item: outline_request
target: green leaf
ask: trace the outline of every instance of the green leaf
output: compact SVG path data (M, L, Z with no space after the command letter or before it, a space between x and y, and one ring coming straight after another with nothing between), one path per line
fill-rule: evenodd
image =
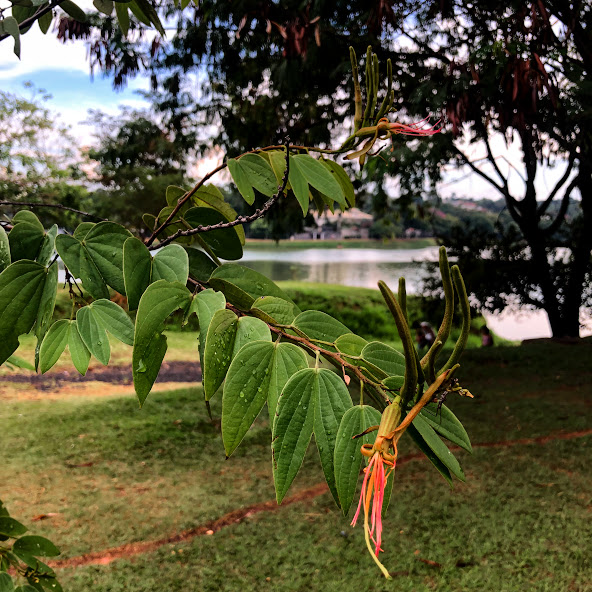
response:
M339 184L346 199L348 204L352 207L355 205L355 190L348 174L339 164L333 161L322 159L320 161L330 172Z
M371 406L364 405L362 406L354 406L346 411L341 421L337 434L334 458L336 488L343 513L347 515L355 495L358 481L364 458L361 453L361 445L373 443L374 434L368 434L356 439L352 438L362 433L369 427L380 424L381 418L380 412Z
M40 592L32 586L28 584L27 584L19 586L15 590L15 592Z
M50 27L53 19L53 12L49 11L41 16L38 20L38 24L39 28L44 35L46 34Z
M107 331L127 345L134 345L134 327L132 322L125 312L116 304L106 299L100 299L78 310L76 317L76 322L81 338L88 349L102 364L107 365L110 358L110 346Z
M301 154L293 156L293 164L295 168L306 180L308 184L316 189L322 194L335 201L345 206L346 203L345 196L338 181L334 178L333 174L319 161L306 154Z
M204 360L204 352L208 329L211 321L215 313L220 310L225 309L226 301L224 294L208 289L197 294L192 301L190 311L197 314L200 329L199 342L199 348L200 360Z
M128 7L126 3L115 2L115 10L118 22L124 36L127 36L129 29L129 18Z
M361 355L364 360L373 366L379 369L388 376L404 376L405 372L405 360L403 354L386 344L377 341L373 341L366 345L362 351Z
M318 388L318 375L315 370L306 368L293 375L285 386L278 402L277 416L273 425L272 458L273 472L277 503L281 503L303 462L314 429L314 404L315 392Z
M14 366L19 368L28 370L35 371L35 366L31 364L25 360L16 356L12 355L6 360L6 364Z
M123 271L125 291L128 299L128 307L130 311L136 310L141 297L151 282L152 262L152 258L148 249L141 240L134 237L130 237L125 241L123 249Z
M9 574L4 572L5 573L0 573L0 592L14 592L15 588L11 577Z
M365 339L353 333L349 333L336 338L335 345L338 351L344 354L357 357L361 356L362 351L368 343Z
M0 273L10 265L11 261L10 245L8 236L6 232L2 226L0 226Z
M289 183L294 194L301 207L304 217L308 212L310 199L308 182L304 174L300 169L295 161L293 156L290 157Z
M164 247L158 251L152 261L152 271L151 282L157 281L163 279L172 282L187 283L189 272L189 260L187 252L181 245L171 244Z
M16 538L22 535L27 531L26 527L16 520L10 517L0 516L0 534L10 538Z
M218 257L229 260L241 259L243 253L241 241L234 227L213 230L206 232L200 234L200 238L207 244ZM183 218L192 228L196 228L200 226L209 226L229 222L225 216L213 208L207 207L192 207L184 214Z
M293 304L292 300L273 282L261 274L246 267L233 263L227 263L217 268L212 274L209 282L212 287L224 293L229 302L244 310L249 310L256 299L265 296L275 296Z
M340 322L324 312L313 310L302 312L294 321L292 325L305 334L308 338L323 342L322 344L324 348L334 351L336 349L326 344L333 344L341 336L352 332Z
M237 315L229 309L223 309L216 312L212 318L208 328L204 351L204 355L202 359L203 383L204 392L206 401L210 400L223 382L231 362L238 321Z
M413 426L426 444L437 457L446 467L449 471L459 479L464 482L465 478L464 474L457 460L426 420L419 415L412 422Z
M148 0L134 0L130 4L130 6L134 4L138 7L141 12L145 15L154 26L159 33L160 33L162 37L167 37L159 17L155 9L152 5ZM138 16L135 12L136 16Z
M229 159L227 162L229 171L236 186L240 193L248 204L252 205L255 199L254 189L269 197L273 196L279 188L275 174L270 165L265 159L257 154L247 154L237 159Z
M97 9L99 11L109 17L113 11L114 4L112 0L93 0L93 4Z
M31 224L35 226L41 230L44 230L43 226L39 219L33 211L27 210L20 210L13 216L12 221L13 225L16 225L18 223L27 223Z
M55 240L57 236L58 232L58 227L55 223L45 234L42 242L40 248L39 253L37 257L38 262L43 265L47 265L50 261L54 253L55 245Z
M275 175L276 187L279 188L282 184L283 178L285 173L286 165L286 152L282 150L275 150L264 153L269 158L269 163ZM287 192L285 190L284 194Z
M81 337L76 321L70 321L70 330L68 343L68 347L72 361L77 371L82 375L86 374L90 362L91 354Z
M37 319L40 305L48 278L48 269L35 262L23 260L13 263L0 274L0 334L2 338L0 342L0 364L4 363L10 355L14 353L19 345L18 337L30 331Z
M421 410L420 414L425 421L437 432L451 442L472 453L472 448L468 434L462 424L450 409L444 405L441 406L439 411L436 403L429 403Z
M20 58L20 35L19 22L12 16L3 18L0 22L0 35L6 34L12 36L14 40L13 52L16 56ZM13 15L15 12L15 8L13 5Z
M45 233L43 229L36 225L26 222L19 222L13 227L8 236L10 245L11 257L11 261L25 260L35 260L39 253L40 249L45 237Z
M58 266L55 262L51 267L47 268L46 274L46 278L37 313L35 329L35 334L40 344L52 320L57 295L58 275Z
M223 393L222 410L222 434L226 453L229 457L238 446L257 417L266 401L268 402L271 426L272 426L279 395L290 377L298 371L308 367L307 359L305 353L293 344L264 341L250 341L241 348L232 362L228 371Z
M52 542L45 538L40 536L24 536L15 541L12 550L16 553L24 553L35 557L39 556L44 557L53 557L60 554L59 550Z
M169 206L175 206L178 204L178 200L185 195L187 191L181 187L172 185L167 187L166 192L166 201Z
M416 428L412 424L408 427L407 432L418 448L428 459L441 475L449 484L452 488L453 484L451 475L448 469L431 449Z
M185 285L176 282L170 283L162 279L149 286L142 296L139 305L136 319L134 345L132 359L132 368L135 391L142 406L152 387L160 369L167 348L166 339L161 333L165 319L173 312L178 309L186 310L191 305L191 294Z
M81 222L76 228L73 233L74 237L80 239L78 240L83 240L90 230L96 226L96 223L90 222Z
M228 159L227 164L231 177L239 192L246 202L251 206L255 200L255 194L246 171L238 159Z
M73 2L70 0L63 0L59 6L71 17L77 21L82 23L86 23L88 19L86 13Z
M253 314L267 323L282 325L290 325L298 314L301 312L296 305L282 298L274 296L265 296L255 300L251 308L252 315Z
M218 266L205 252L191 247L186 247L189 265L189 276L194 279L201 282L207 282L213 272Z
M315 392L314 410L314 429L315 439L319 453L324 474L336 504L340 506L339 496L336 488L334 458L337 434L342 418L346 411L352 407L351 397L345 384L339 376L330 370L322 368L316 371L318 376L318 386Z
M40 348L39 364L41 373L47 372L50 368L54 366L64 351L69 342L70 332L71 321L62 319L53 324L49 329L44 338Z
M192 201L195 206L203 207L204 206L213 208L219 212L229 221L233 221L237 218L237 213L232 206L224 201L224 197L220 191L213 184L208 184L201 187L192 197ZM245 235L242 225L237 225L234 228L243 246L245 243Z
M90 229L83 240L67 235L59 235L56 240L56 248L60 256L74 277L82 280L85 289L95 298L109 298L108 285L121 294L125 294L125 285L123 275L123 244L132 234L121 226L110 222L101 222Z
M257 318L245 316L238 319L236 334L232 355L232 360L236 356L242 347L247 343L254 341L267 341L271 342L271 333L269 328L265 322Z

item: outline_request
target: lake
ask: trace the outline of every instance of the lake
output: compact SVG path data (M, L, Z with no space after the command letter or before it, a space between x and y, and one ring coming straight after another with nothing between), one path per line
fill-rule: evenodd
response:
M377 288L377 282L382 279L396 292L398 284L398 278L402 276L406 277L408 293L417 294L425 271L420 262L428 260L438 261L438 247L430 247L418 249L381 249L361 248L323 249L317 248L295 249L269 246L268 248L245 249L241 263L265 275L275 281L292 280L372 288ZM546 337L550 337L551 333L546 314L541 311L514 312L506 311L500 315L484 314L488 325L497 334L507 339L518 340ZM590 326L587 331L581 334L590 334Z

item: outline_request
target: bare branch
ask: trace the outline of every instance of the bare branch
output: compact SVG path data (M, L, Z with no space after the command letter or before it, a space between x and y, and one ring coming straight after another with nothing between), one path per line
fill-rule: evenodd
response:
M23 202L4 201L0 201L0 205L21 206L31 207L36 208L51 208L74 212L83 216L92 218L96 219L100 221L108 221L107 219L103 218L91 213L86 212L59 204L47 204L43 203Z
M289 144L286 144L286 167L281 185L278 187L278 191L259 209L249 216L238 216L235 220L228 222L224 222L207 226L200 226L186 230L179 230L169 237L155 245L150 246L149 249L152 250L165 246L180 237L184 237L220 229L230 228L242 224L251 222L263 216L276 202L284 192L288 182L290 161L289 156Z
M564 174L561 178L557 183L547 198L538 208L537 213L540 218L546 211L558 192L568 179L571 173L575 161L575 157L571 154L567 168Z
M549 236L558 230L564 220L568 208L571 195L572 192L578 183L578 177L576 176L570 183L566 189L557 215L552 223L548 226L540 230Z

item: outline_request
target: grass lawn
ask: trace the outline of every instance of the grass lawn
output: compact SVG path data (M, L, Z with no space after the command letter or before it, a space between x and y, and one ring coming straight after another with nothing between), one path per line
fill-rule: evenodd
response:
M256 513L239 524L232 524L210 536L201 536L111 564L59 569L64 589L99 592L311 590L349 592L360 591L591 591L592 567L589 560L592 535L592 475L589 469L592 435L572 439L489 448L476 446L473 455L457 452L468 478L451 489L425 461L410 462L398 467L392 505L385 519L384 564L396 575L393 582L384 582L366 551L361 527L353 530L332 503L329 493L270 512ZM64 559L132 542L157 539L205 523L235 509L274 498L269 448L270 436L265 412L231 459L225 460L218 425L209 421L198 387L151 395L141 411L133 396L85 400L74 397L50 400L0 399L1 437L0 496L13 514L31 527L31 532L48 536L61 547ZM450 405L465 424L474 444L521 439L588 429L592 424L592 342L576 346L536 343L519 347L470 350L463 357L461 380L476 396L475 400L455 399ZM289 495L323 481L314 443ZM214 417L220 417L219 398L213 404ZM416 452L407 441L400 454ZM41 514L56 514L44 520L32 521Z

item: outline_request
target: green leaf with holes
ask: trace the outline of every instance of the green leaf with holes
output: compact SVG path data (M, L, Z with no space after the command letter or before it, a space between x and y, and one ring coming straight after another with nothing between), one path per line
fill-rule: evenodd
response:
M223 382L231 362L238 322L238 316L228 308L217 311L212 318L208 328L205 342L204 355L202 360L203 386L206 401L210 400Z
M335 477L336 488L343 513L347 515L352 503L356 490L364 458L361 453L361 445L366 444L372 444L375 439L375 434L370 433L358 438L352 439L364 432L367 428L380 424L381 418L381 413L373 407L365 405L358 405L347 410L342 419L337 434L334 457Z
M209 282L212 287L224 293L227 300L242 310L249 310L257 298L265 296L273 296L281 298L293 304L292 300L273 282L263 275L246 267L233 263L227 263L217 268L212 274Z
M110 222L102 222L93 226L83 238L66 235L59 235L56 239L56 248L60 256L74 277L81 279L85 289L96 299L109 298L108 285L120 293L125 295L125 286L123 274L123 247L126 240L130 237L131 233L121 226Z
M133 343L132 370L134 385L140 404L144 403L156 379L167 349L167 341L162 332L166 318L178 309L187 310L192 302L192 296L186 286L177 282L170 283L164 280L159 280L148 287L140 300L136 317L135 334Z
M241 348L232 362L228 371L223 393L222 412L222 435L226 453L229 457L238 446L261 411L265 403L268 403L271 424L273 421L278 398L289 378L297 372L308 367L307 358L304 352L293 344L264 341L251 341Z

